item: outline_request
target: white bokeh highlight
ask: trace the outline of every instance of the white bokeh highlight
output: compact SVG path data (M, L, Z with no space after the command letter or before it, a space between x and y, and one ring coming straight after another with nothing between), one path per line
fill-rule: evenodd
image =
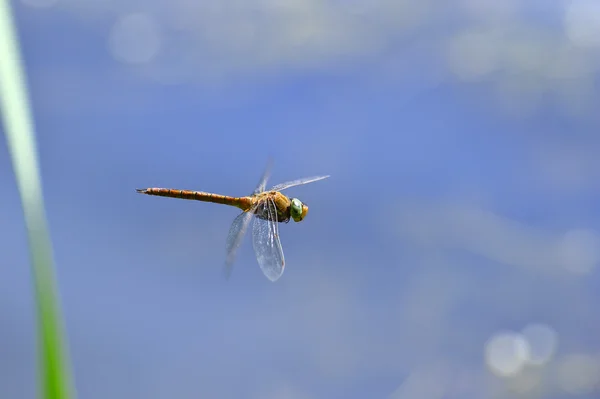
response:
M494 335L486 342L484 352L486 364L491 372L500 377L509 377L517 374L522 370L530 355L530 348L528 343L522 335L514 332L500 332Z
M549 326L537 323L531 323L524 328L521 333L527 342L529 347L529 354L527 362L533 365L540 366L549 362L554 355L558 344L558 334Z

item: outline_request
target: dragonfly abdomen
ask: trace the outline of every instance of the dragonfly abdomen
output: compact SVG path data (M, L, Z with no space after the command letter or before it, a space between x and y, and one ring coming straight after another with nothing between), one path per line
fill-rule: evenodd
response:
M148 188L146 189L136 189L136 191L143 194L191 200L195 200L205 202L209 202L234 206L245 210L250 206L249 199L245 197L235 197L198 191L185 190L161 188Z

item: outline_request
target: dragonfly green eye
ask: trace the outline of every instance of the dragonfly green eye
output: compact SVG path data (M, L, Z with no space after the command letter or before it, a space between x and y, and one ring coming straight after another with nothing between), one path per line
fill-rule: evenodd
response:
M308 211L308 207L304 204L298 199L297 198L293 198L291 202L291 215L293 219L295 222L299 222L303 220L303 219L306 215Z

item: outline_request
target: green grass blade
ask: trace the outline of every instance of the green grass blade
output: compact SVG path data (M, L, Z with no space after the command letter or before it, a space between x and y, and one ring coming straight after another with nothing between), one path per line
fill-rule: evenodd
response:
M28 236L37 308L39 393L43 399L67 399L72 397L74 391L66 349L59 304L53 268L53 257L50 238L47 228L34 132L20 52L11 10L10 0L0 0L0 110L2 114L9 150L21 200Z

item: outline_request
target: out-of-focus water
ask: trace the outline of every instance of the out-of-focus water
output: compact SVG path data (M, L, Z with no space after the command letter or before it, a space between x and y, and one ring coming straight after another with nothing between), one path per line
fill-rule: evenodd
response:
M24 0L14 1L36 119L44 189L77 388L80 398L373 398L594 397L600 385L599 259L600 249L599 131L597 74L600 67L600 7L592 0L540 2L455 0L450 2L216 1L120 1ZM237 210L217 205L137 195L134 188L156 186L245 195L253 190L270 155L275 161L271 184L311 175L332 174L331 179L288 190L311 207L306 221L279 228L287 263L284 276L273 285L261 274L247 236L229 282L222 279L225 237ZM23 220L5 142L0 140L0 326L0 397L33 398L35 394L35 343L32 295Z

